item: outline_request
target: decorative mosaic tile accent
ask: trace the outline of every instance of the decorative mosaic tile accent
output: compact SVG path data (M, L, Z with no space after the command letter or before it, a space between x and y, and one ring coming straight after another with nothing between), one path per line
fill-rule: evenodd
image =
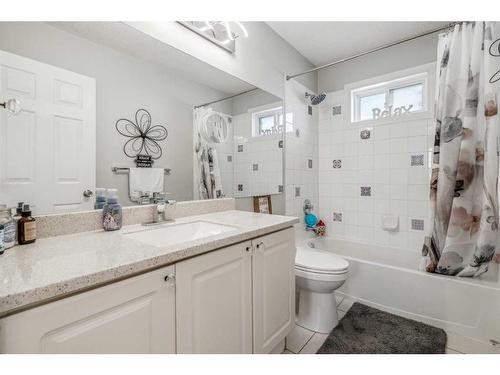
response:
M332 165L334 169L337 169L342 167L342 163L341 159L337 159L333 160L333 161Z
M313 161L312 159L308 159L308 168L312 169L313 167Z
M243 191L243 184L238 184L238 191Z
M420 219L411 219L411 228L412 230L423 231L424 229L424 220Z
M308 108L308 114L311 115L313 114L312 106L309 105Z
M340 115L341 113L341 106L339 105L337 106L333 106L332 109L332 116Z
M411 166L423 166L424 164L424 156L423 154L419 154L417 155L411 155Z
M227 162L232 162L232 155L228 155L227 158Z
M252 170L254 171L258 171L259 169L259 165L257 164L253 164L252 166Z
M282 150L283 146L283 140L280 140L278 143L278 148L281 148Z
M371 131L367 129L360 131L360 138L365 140L366 139L370 139L371 135Z
M301 192L300 191L300 187L295 187L295 197L300 197Z
M295 132L296 137L300 137L300 129L296 129Z
M333 221L336 222L342 222L343 216L342 218L342 213L340 212L333 212Z
M283 190L283 185L278 185L278 191L279 193L283 193L284 189Z
M240 143L237 147L238 152L243 152L243 145L241 144Z
M360 195L363 196L371 196L371 187L369 186L361 186L360 189Z

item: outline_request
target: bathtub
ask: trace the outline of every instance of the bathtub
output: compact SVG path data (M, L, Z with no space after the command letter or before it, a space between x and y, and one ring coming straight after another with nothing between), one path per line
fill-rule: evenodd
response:
M488 272L475 279L444 276L419 271L420 256L418 253L327 238L315 238L301 241L297 246L312 247L334 253L350 261L349 278L336 294L346 296L365 304L438 327L457 334L477 340L498 352L500 340L500 285L498 264L492 263Z

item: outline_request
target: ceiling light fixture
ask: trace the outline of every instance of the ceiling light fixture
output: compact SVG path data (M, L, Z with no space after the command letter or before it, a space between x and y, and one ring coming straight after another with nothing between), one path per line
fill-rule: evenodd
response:
M178 21L178 23L224 49L232 53L235 52L235 41L240 35L248 39L249 34L243 23L236 21Z

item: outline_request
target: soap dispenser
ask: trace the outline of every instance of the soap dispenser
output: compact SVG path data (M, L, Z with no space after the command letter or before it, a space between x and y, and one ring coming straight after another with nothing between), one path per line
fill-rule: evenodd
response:
M103 229L106 231L110 231L119 230L122 225L122 207L118 202L117 193L117 189L107 189L107 201L103 208Z

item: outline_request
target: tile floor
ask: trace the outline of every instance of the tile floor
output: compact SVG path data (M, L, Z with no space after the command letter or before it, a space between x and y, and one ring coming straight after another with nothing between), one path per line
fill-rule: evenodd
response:
M321 346L328 336L328 334L324 334L308 330L300 326L296 325L293 331L287 336L285 348L283 354L314 354ZM448 341L446 350L446 354L482 353L500 353L489 347L485 347L485 344L450 332L448 332ZM337 296L337 306L340 320L350 308L354 302L351 298Z

